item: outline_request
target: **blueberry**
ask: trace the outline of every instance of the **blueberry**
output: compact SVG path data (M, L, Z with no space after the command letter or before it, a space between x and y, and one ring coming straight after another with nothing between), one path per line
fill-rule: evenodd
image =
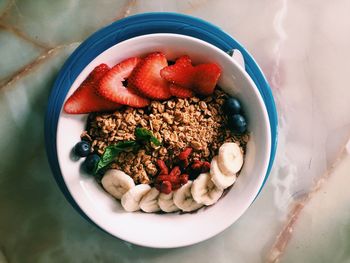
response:
M90 143L86 141L81 141L77 143L74 148L74 152L77 156L82 157L87 157L90 152Z
M84 161L82 165L83 165L83 169L88 173L90 173L90 174L94 172L96 166L100 159L100 156L96 154L91 154L87 156L87 157Z
M236 114L241 112L242 109L241 104L238 99L231 97L225 101L223 108L224 106L224 112L228 115Z
M237 134L241 134L247 131L247 123L245 118L240 114L235 114L233 115L229 115L228 118L228 125L232 132L236 133Z

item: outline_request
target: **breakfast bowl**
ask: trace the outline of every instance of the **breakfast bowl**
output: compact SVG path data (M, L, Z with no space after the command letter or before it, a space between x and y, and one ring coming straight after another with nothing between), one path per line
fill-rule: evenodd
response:
M69 98L94 68L102 63L112 66L130 57L141 57L153 52L162 52L170 62L181 56L186 55L191 57L193 64L208 63L214 62L219 65L222 71L217 85L227 94L236 98L241 102L248 125L249 139L247 143L243 167L234 185L230 188L225 190L224 194L214 205L201 208L192 213L146 213L139 211L131 213L124 210L119 202L105 191L94 177L86 174L81 170L82 159L72 159L72 149L80 138L81 133L86 127L88 114L69 115L61 109L58 121L56 142L58 163L64 183L72 198L84 214L100 228L114 236L135 244L150 247L165 248L186 246L205 240L221 232L235 222L248 208L259 192L267 176L271 152L271 131L268 113L264 102L256 85L241 65L220 49L202 40L193 37L177 34L159 33L134 37L121 42L104 51L90 62L80 73L71 86L66 96L66 100Z

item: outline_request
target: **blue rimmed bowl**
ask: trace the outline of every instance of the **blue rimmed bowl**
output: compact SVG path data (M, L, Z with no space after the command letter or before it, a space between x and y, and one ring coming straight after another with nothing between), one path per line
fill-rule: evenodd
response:
M208 27L214 32L218 29L200 20L180 15L162 13L140 15L120 21L96 33L80 46L67 61L60 74L50 97L46 123L46 137L47 149L50 163L58 183L68 199L84 216L101 228L115 236L139 245L155 247L179 247L202 241L218 233L230 225L247 209L259 192L265 182L272 164L275 151L276 133L276 113L271 92L260 70L256 71L254 77L250 74L251 68L251 59L244 49L238 45L229 48L237 48L243 53L248 74L221 50L205 41L198 40L198 35L203 34L199 27L195 25L189 26L189 22ZM252 134L245 165L237 185L219 202L209 209L203 210L195 214L181 215L150 215L139 213L130 214L119 209L118 204L102 191L93 179L85 177L79 174L79 163L73 163L69 158L69 150L79 138L79 134L84 128L85 116L65 116L61 111L64 100L77 87L94 65L104 62L112 64L123 58L118 54L126 54L126 56L141 55L155 50L165 52L169 58L179 55L185 51L198 62L204 62L208 59L217 61L223 68L224 73L220 83L227 92L240 97L246 109ZM160 28L164 31L164 24L177 31L183 31L186 36L196 28L195 38L173 35L151 35L130 39L140 29L136 25L142 23L149 26L149 32L144 32L142 36ZM172 23L187 23L181 28L169 24L176 16L178 21ZM115 38L125 38L130 40L122 43ZM217 223L207 226L218 218L222 218ZM214 34L209 34L212 38L210 42L215 42ZM256 81L262 78L264 85ZM254 62L252 68L258 69Z

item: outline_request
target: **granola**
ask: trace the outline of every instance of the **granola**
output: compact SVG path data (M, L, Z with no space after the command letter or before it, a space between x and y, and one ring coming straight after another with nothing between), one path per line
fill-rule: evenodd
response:
M227 118L223 111L223 105L227 97L226 93L217 88L212 96L201 98L195 96L187 99L173 98L166 101L152 101L147 108L139 109L128 107L123 108L112 113L93 113L88 116L87 128L81 135L81 137L91 142L91 151L95 152L101 155L107 146L123 141L135 140L134 130L138 127L142 127L152 131L154 135L162 144L161 146L156 146L152 144L144 149L141 149L136 152L124 152L119 155L111 165L111 168L119 169L131 176L136 183L150 184L158 173L157 160L163 160L171 168L176 161L176 157L187 147L192 147L193 150L189 158L190 163L197 160L210 162L214 156L218 154L219 147L225 142L237 142L244 152L250 136L246 133L241 135L233 135L227 127Z

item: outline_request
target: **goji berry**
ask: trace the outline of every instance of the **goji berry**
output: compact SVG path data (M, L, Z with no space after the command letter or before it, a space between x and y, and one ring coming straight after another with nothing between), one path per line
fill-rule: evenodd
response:
M202 166L203 166L203 162L199 161L200 160L196 160L192 163L191 168L194 170L201 170Z
M192 152L192 148L188 147L189 148L186 148L179 154L178 159L180 160L184 160L188 159L188 158Z
M164 161L160 159L158 159L157 162L157 164L160 170L160 174L169 174L169 170Z
M205 161L206 162L202 162L201 172L204 173L211 171L210 170L210 163Z
M169 175L172 176L178 177L181 173L180 167L179 166L175 166L171 171Z
M187 183L188 181L188 177L190 177L186 174L183 174L179 176L179 182L183 185Z
M172 184L168 181L163 181L160 186L160 192L166 194L167 194L171 193L172 189Z

